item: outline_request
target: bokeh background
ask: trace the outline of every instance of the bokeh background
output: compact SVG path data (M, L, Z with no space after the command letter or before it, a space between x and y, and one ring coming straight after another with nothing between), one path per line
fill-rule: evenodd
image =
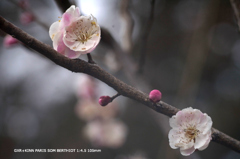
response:
M101 26L109 31L121 50L114 47L109 39L102 40L92 54L95 61L106 70L125 82L147 93L154 89L159 89L163 94L162 100L180 109L191 106L205 112L212 117L214 127L235 138L240 140L240 35L234 14L229 0L156 0L154 6L151 7L151 0L77 0L73 2L78 6L84 15L94 14ZM226 159L235 159L240 158L239 154L221 145L211 142L208 148L203 151L196 151L193 155L186 157L181 156L179 150L174 150L169 147L167 134L170 129L168 122L169 118L153 111L137 102L120 96L105 108L98 105L98 98L103 95L113 96L117 93L105 84L84 74L71 72L55 64L41 55L20 44L8 47L4 45L4 33L1 33L0 44L0 158L19 159L31 158L36 159L82 158L91 159L101 158L108 159L183 159L209 159L213 158ZM45 44L53 45L48 33L48 27L62 16L61 11L53 0L30 0L22 7L34 14L34 19L29 18L25 21L21 18L26 11L22 10L18 0L0 0L0 15ZM101 152L83 153L28 153L14 152L14 149L90 149L101 150ZM86 55L79 56L86 61ZM153 18L150 14L153 7Z

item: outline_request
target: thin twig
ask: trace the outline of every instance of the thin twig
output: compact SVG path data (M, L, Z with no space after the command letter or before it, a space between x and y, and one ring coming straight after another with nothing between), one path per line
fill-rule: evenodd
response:
M131 99L135 100L152 109L158 112L166 115L170 117L176 114L180 110L162 101L156 105L153 105L151 101L148 99L148 95L131 86L128 85L107 72L105 71L97 65L93 65L80 59L75 59L73 60L63 56L57 52L51 47L39 41L17 27L0 16L0 29L9 34L14 36L17 39L46 57L55 63L65 68L74 72L78 72L85 73L100 80L108 85L113 88L122 95ZM240 153L240 141L237 140L223 133L218 130L213 128L212 139L211 140L230 148L235 151Z
M150 33L154 18L154 10L155 0L152 0L151 3L151 8L150 15L143 32L140 43L141 43L140 46L140 56L138 66L138 73L143 73L144 63L145 65L146 53L146 49L148 38L148 37Z
M118 93L117 94L111 97L111 101L112 101L116 98L122 94Z
M89 53L87 53L88 61L88 62L92 64L96 64L92 58L91 54Z

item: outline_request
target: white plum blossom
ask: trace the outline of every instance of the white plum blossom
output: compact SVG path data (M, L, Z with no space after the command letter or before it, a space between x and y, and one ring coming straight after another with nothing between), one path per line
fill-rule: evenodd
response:
M50 27L49 34L53 42L53 46L55 50L64 55L72 59L77 58L82 54L86 54L89 53L95 49L98 44L100 40L100 35L101 33L100 28L95 17L91 15L92 16L80 16L79 8L72 5L62 16L62 18L56 22L53 23Z
M174 149L180 148L180 151L183 156L187 156L193 153L196 149L201 150L203 150L208 147L209 144L211 140L211 130L213 122L212 121L211 117L209 117L206 113L202 113L200 110L189 107L184 109L180 111L175 115L170 118L170 125L172 128L168 134L170 147Z

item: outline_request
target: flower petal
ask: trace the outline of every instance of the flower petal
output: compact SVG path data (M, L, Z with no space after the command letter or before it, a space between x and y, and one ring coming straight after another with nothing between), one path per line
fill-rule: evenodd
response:
M204 146L209 139L210 138L211 140L211 131L210 131L206 134L199 134L196 138L194 146L196 150L197 149L198 149Z
M194 146L188 149L183 149L185 150L181 149L180 150L181 154L184 156L188 156L194 152L195 150Z
M182 137L182 135L181 131L173 129L171 129L168 135L170 147L174 149L180 148L179 147L178 145L177 147L178 142L179 144Z
M207 148L212 138L210 137L209 137L205 144L201 147L197 149L201 151Z
M56 37L56 35L60 30L59 31L60 27L59 29L60 23L58 22L59 21L55 22L50 26L49 33L49 35L53 42L55 35Z
M65 13L67 13L71 15L71 16L78 17L80 16L79 8L77 7L74 6L76 5L71 5L71 7L67 9Z
M61 32L59 32L55 34L53 41L53 47L56 51L60 42L61 44L62 39L62 35Z
M68 26L74 21L79 18L80 15L79 8L74 6L73 4L69 9L67 9L65 13L64 13L60 22L60 27L61 25L60 29L62 30L67 26Z
M180 131L182 130L171 129L168 136L169 140L169 144L171 148L175 149L179 148L179 147L183 149L187 149L191 148L194 144L193 140L191 141L188 140L188 138L186 138L184 132Z
M78 52L72 50L67 47L66 46L65 52L65 56L72 59L78 58L81 54L82 53Z
M198 130L202 132L201 133L205 134L208 133L208 132L211 128L213 123L211 117L209 117L205 112L202 116L200 121L198 125Z

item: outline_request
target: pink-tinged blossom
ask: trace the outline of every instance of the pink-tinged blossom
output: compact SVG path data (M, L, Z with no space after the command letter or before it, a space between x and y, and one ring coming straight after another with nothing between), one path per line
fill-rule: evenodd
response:
M28 12L23 12L20 16L20 22L25 25L29 24L30 23L34 20L34 15L32 13Z
M149 98L152 102L156 103L160 101L162 97L162 93L158 90L154 89L156 90L152 90L149 94Z
M19 43L19 41L11 36L12 35L6 35L4 39L4 42L3 43L6 48L9 48L14 45L18 43Z
M202 113L200 110L189 107L184 109L180 111L175 115L170 118L170 125L172 128L168 134L170 147L174 149L180 148L180 151L183 156L187 156L193 153L196 149L201 150L203 150L208 147L209 144L211 140L211 130L213 122L212 121L211 117L209 117L206 113Z
M126 125L122 122L117 120L110 120L104 121L94 120L96 121L89 122L85 128L84 131L86 136L90 141L93 145L100 147L107 147L114 148L118 148L124 144L126 137L127 133L127 129Z
M77 97L85 100L88 99L96 100L97 88L96 89L97 85L95 79L94 79L90 76L83 74L81 75L80 75L78 80L77 81L76 86L74 88L76 89L76 93Z
M62 16L62 18L58 21L53 23L50 27L49 34L53 42L53 45L54 49L58 51L59 53L64 55L72 59L77 58L82 54L86 54L89 53L95 49L95 48L98 44L100 40L100 28L95 17L91 15L92 16L80 16L79 8L72 5Z

